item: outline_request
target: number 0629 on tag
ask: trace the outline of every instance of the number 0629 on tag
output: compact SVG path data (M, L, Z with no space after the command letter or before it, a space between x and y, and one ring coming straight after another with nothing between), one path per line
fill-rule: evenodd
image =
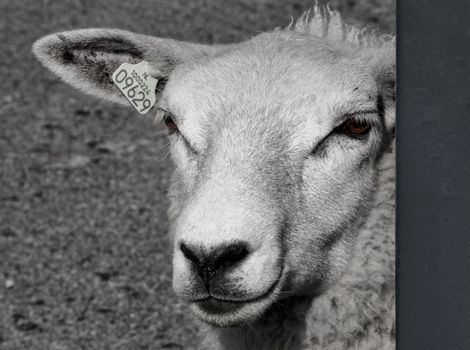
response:
M155 89L158 82L158 80L149 74L148 64L146 61L142 61L136 64L123 63L114 72L112 76L113 81L132 106L142 115L148 113L156 101Z

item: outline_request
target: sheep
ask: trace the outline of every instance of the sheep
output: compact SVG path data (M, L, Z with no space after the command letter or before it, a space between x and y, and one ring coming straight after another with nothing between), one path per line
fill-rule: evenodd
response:
M173 288L201 321L201 349L395 349L394 236L395 153L394 139L395 117L395 37L381 35L344 24L338 12L318 4L287 27L260 34L244 42L224 45L202 45L142 35L116 29L85 29L52 34L39 39L32 48L37 58L66 82L87 93L124 105L128 103L113 83L111 75L123 63L136 63L145 60L158 80L156 114L167 126L170 152L175 168L168 194L171 204L168 213L173 243Z

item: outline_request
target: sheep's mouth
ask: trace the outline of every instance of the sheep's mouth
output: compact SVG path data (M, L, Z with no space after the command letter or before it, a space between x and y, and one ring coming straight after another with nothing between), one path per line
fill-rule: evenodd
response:
M276 287L278 282L277 282L266 291L266 292L259 296L249 299L227 299L218 297L210 296L201 300L197 300L197 305L203 310L208 313L213 314L221 314L234 311L239 308L247 304L255 303L260 301L270 296L273 292Z
M205 322L220 327L232 327L244 323L253 321L259 317L276 300L278 293L278 287L282 278L282 269L279 276L265 292L255 297L248 299L237 299L231 298L229 299L217 296L210 295L205 298L193 301L191 305L193 310L200 319Z
M201 301L197 302L198 307L204 312L208 314L215 315L222 315L231 312L235 312L242 307L245 302L232 301L228 301L215 298L209 297Z
M270 294L262 298L258 298L248 301L227 301L218 299L211 297L199 302L191 304L191 308L199 319L213 326L220 327L234 327L255 321L274 301Z

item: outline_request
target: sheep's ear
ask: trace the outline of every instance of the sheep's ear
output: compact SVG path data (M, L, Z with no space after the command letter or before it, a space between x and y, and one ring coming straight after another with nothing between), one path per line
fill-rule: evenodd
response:
M86 93L101 97L107 100L123 104L128 104L112 81L112 73L123 63L135 63L145 60L149 62L161 72L161 78L167 78L176 65L215 52L215 47L205 45L201 45L142 35L120 30L106 29L86 29L58 33L45 36L34 43L33 51L41 63L68 83Z
M396 79L396 65L395 48L384 51L384 54L379 56L375 65L377 82L380 92L381 101L383 111L384 111L387 128L393 129L395 125L395 113Z

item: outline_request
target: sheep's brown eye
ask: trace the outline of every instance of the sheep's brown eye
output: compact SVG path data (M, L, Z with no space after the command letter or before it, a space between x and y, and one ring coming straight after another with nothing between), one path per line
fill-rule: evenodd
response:
M178 131L178 127L170 113L166 112L163 117L163 120L170 132L174 132Z
M365 121L358 120L353 118L349 118L343 123L341 127L343 132L349 136L354 137L360 138L366 136L369 132L371 128L370 124Z

